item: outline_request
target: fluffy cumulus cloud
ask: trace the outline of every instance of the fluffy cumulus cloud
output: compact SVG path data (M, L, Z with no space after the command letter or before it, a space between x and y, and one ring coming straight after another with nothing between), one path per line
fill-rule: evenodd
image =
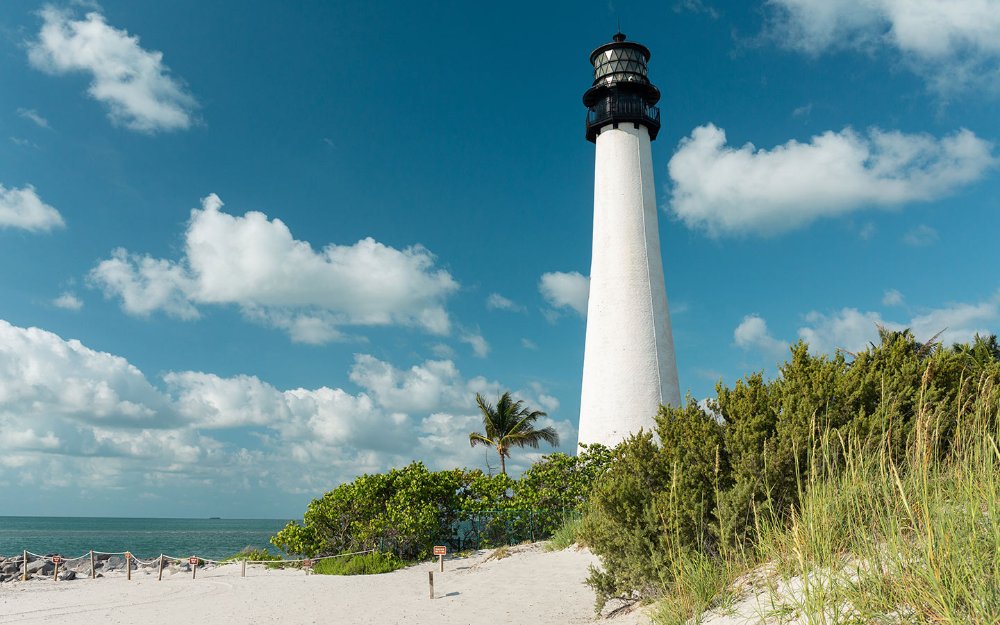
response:
M690 227L703 229L713 236L748 234L777 234L801 227L821 218L838 216L869 207L895 207L908 202L934 200L982 177L987 170L997 164L991 144L965 129L939 139L925 134L911 134L873 129L864 134L848 129L814 136L806 143L793 140L770 149L760 149L749 143L737 148L727 144L725 131L711 124L695 128L689 137L682 140L668 167L673 186L670 207L674 214Z
M180 319L198 318L200 305L236 305L250 319L285 330L295 342L324 343L341 337L340 326L406 325L418 327L435 334L447 334L452 326L443 301L459 287L448 271L436 267L435 257L421 245L398 250L368 238L351 245L329 245L318 251L305 241L296 240L283 222L254 211L238 217L221 211L222 201L213 194L203 200L202 208L193 210L184 237L184 252L181 260L160 259L119 249L92 269L88 278L108 296L119 298L124 311L141 316L160 311Z
M856 352L864 350L870 343L878 341L878 327L894 330L911 329L918 341L926 341L934 337L946 344L971 341L977 334L986 335L1000 332L1000 292L982 301L973 303L953 303L938 308L922 310L906 319L888 317L877 311L864 311L851 307L827 313L813 311L805 315L803 325L797 330L798 337L809 344L810 348L819 353L832 353L837 350ZM753 315L744 319L737 329L737 344L748 348L755 347L769 352L776 343L783 343L769 334L764 320ZM886 295L889 305L896 305L902 302L902 295L890 290Z
M133 130L150 133L188 128L192 123L192 111L197 103L179 81L171 76L161 52L144 49L140 44L139 38L109 25L100 12L90 12L82 19L77 19L69 12L48 5L40 11L43 23L37 38L29 44L29 61L37 68L53 74L80 72L89 74L91 81L88 91L89 95L107 106L111 120Z
M1000 76L1000 7L995 0L768 0L773 8L774 32L786 46L814 55L830 50L853 48L871 52L886 48L894 51L913 69L926 77L935 88L946 92L969 87L982 87L999 92L996 81Z
M758 349L770 354L781 354L788 348L788 344L775 338L770 334L765 320L757 315L749 315L744 317L734 331L734 341L736 345L744 349Z
M508 386L480 377L466 378L450 360L430 360L402 369L370 355L357 354L349 376L356 390L325 387L282 390L252 375L225 377L206 372L186 371L166 372L156 384L126 360L36 328L21 328L0 320L0 482L14 481L46 488L72 486L112 490L144 483L158 487L185 486L217 489L219 494L262 487L315 494L362 472L382 470L421 458L432 467L483 466L482 451L470 448L467 433L482 427L474 401L476 392L493 397ZM532 406L554 412L560 403L539 384L514 391ZM554 425L571 448L577 432L569 422L546 418L543 425ZM522 468L538 454L528 451L514 456L514 469Z
M577 272L550 272L542 275L539 282L539 291L548 304L557 309L567 308L573 310L583 317L587 315L590 282L588 278Z
M49 231L55 228L63 228L65 224L61 215L56 209L42 201L31 185L20 188L7 188L0 183L0 228L14 228L36 232Z

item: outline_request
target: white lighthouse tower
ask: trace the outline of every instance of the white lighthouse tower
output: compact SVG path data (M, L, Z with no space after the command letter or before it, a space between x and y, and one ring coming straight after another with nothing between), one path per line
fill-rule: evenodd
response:
M680 406L680 393L659 242L651 144L660 129L659 91L646 77L650 50L619 33L608 43L591 52L595 80L582 99L587 109L586 138L596 145L593 245L579 431L579 443L601 443L611 447L641 429L651 430L660 404Z

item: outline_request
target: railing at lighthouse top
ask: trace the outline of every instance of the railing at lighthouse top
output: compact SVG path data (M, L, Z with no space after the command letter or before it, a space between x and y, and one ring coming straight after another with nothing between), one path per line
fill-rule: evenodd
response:
M591 133L596 136L598 129L610 123L632 122L646 125L652 140L660 129L660 111L657 106L648 104L640 97L629 94L618 94L612 93L594 103L587 111L586 120L588 139L592 140Z

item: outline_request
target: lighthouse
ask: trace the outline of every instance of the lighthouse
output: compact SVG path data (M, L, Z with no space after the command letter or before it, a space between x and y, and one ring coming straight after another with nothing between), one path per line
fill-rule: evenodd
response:
M647 47L629 40L619 32L612 41L595 49L589 57L594 69L594 82L582 98L587 109L586 138L596 145L594 200L593 245L578 441L613 446L641 429L652 430L660 404L680 406L680 392L660 248L651 148L660 128L659 91L649 80L646 67L651 55Z

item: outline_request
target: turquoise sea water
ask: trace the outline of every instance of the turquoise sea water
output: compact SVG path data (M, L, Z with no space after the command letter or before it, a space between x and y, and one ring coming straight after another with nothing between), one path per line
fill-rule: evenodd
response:
M25 550L40 554L58 553L68 557L75 557L90 551L121 552L128 550L143 558L164 554L181 557L196 555L211 559L219 559L233 554L248 546L275 549L268 544L269 537L286 525L286 520L262 519L161 519L70 517L0 517L0 555L7 556L18 554Z

